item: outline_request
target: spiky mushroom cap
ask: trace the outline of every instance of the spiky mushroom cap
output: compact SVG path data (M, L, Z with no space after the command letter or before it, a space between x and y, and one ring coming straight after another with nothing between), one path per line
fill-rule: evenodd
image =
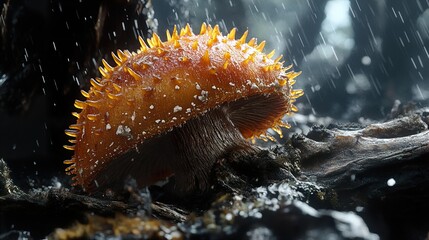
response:
M119 156L124 156L131 149L136 149L150 139L181 127L190 120L202 116L214 109L233 103L239 103L228 108L229 118L244 138L265 137L266 129L271 128L281 134L280 127L288 127L282 120L282 116L298 110L292 103L303 94L303 90L293 90L294 78L300 74L289 70L291 67L284 67L280 57L273 59L274 51L267 54L263 52L265 41L258 44L255 37L246 42L247 30L240 39L235 39L236 29L233 29L224 37L218 27L202 24L200 34L194 34L189 25L179 31L175 28L171 34L167 31L167 40L163 42L155 32L152 38L147 40L147 44L140 38L141 48L134 52L117 50L117 55L112 53L113 59L117 65L113 67L103 60L104 67L99 68L103 78L91 79L91 87L88 92L82 91L85 101L76 100L75 105L82 112L72 114L78 118L76 124L71 125L66 134L74 138L69 141L75 145L64 147L74 151L74 157L64 162L70 165L66 170L69 174L73 174L74 185L80 185L87 190L93 185L98 185L96 178L111 161ZM149 183L172 173L174 170L154 172L147 182ZM271 99L266 102L260 99Z

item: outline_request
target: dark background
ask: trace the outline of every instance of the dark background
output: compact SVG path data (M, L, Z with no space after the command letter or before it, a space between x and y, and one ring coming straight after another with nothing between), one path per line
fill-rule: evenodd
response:
M60 0L5 0L1 6L0 42L0 155L10 166L17 182L23 187L49 185L53 178L65 179L63 161L72 155L61 147L68 142L63 130L74 121L70 113L74 111L73 102L81 97L79 93L80 89L87 89L89 77L99 76L97 69L102 57L111 62L110 52L116 49L136 49L138 45L137 35L150 36L151 31L158 31L163 38L166 29L171 29L175 23L182 27L188 21L197 33L202 22L219 25L224 33L237 26L239 35L249 28L250 36L267 41L266 52L276 49L276 55L284 54L287 64L294 64L294 70L303 72L296 84L297 88L304 88L306 94L297 101L301 111L292 118L296 121L302 116L328 117L334 121L364 122L368 119L381 120L389 113L396 100L422 102L427 101L429 94L429 59L428 2L423 0L410 1L388 0L359 1L355 0L313 0L305 1L245 0L189 1L161 0L153 1L153 9L148 7L146 1L138 0L125 1L117 0L97 1L81 0L66 1ZM304 130L295 126L296 131Z

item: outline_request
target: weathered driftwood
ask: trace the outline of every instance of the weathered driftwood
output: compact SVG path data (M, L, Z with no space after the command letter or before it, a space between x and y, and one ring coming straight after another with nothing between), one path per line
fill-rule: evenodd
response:
M338 127L330 128L314 127L307 136L297 135L292 138L292 145L300 151L302 176L310 179L325 187L339 191L364 191L375 194L373 190L377 190L377 194L382 195L391 190L391 187L397 188L414 188L424 183L429 184L429 143L428 116L424 114L414 114L382 123L373 124L361 129L347 129Z
M325 194L322 206L345 210L359 210L366 219L381 237L387 239L422 239L428 237L429 221L426 216L429 211L429 116L429 108L415 111L406 107L394 111L403 115L383 123L378 123L360 128L351 128L336 126L326 128L320 127L314 127L306 136L296 135L291 139L291 143L295 149L299 149L301 160L301 174L299 178L313 181L324 188Z

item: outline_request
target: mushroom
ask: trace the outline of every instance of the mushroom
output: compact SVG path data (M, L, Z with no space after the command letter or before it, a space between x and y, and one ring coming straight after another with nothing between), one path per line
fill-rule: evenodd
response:
M209 175L215 161L233 152L252 153L258 149L248 140L255 138L267 138L266 131L270 128L281 134L281 127L289 127L282 120L283 115L298 111L293 102L303 94L303 90L292 90L294 79L299 73L291 71L280 62L281 56L273 60L274 51L267 54L263 53L265 41L258 44L254 37L246 43L247 30L240 39L235 39L236 29L233 29L224 37L218 27L202 24L200 33L194 35L189 25L179 31L175 27L172 33L167 30L167 40L163 42L156 33L146 43L140 38L141 48L134 52L118 50L116 55L112 53L116 66L111 66L103 59L103 67L99 68L102 78L90 79L91 86L88 92L82 90L85 101L76 100L75 107L82 111L71 113L77 117L77 122L64 132L73 138L69 140L73 145L64 147L75 152L71 160L63 161L68 165L66 172L73 175L74 185L80 185L86 192L95 192L122 187L123 180L129 176L135 178L140 185L147 186L174 174L178 191L204 190L209 187Z

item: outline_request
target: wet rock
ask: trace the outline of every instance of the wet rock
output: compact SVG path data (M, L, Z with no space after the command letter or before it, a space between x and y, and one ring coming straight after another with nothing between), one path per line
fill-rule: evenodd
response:
M316 210L303 202L295 201L288 205L280 208L274 212L265 210L261 212L261 218L257 219L249 218L237 220L237 225L240 226L236 233L232 234L231 239L280 239L286 237L290 239L380 239L377 235L371 233L361 217L352 212L342 212L326 210ZM257 238L259 236L264 238Z
M163 239L281 239L307 239L312 238L316 239L322 236L328 236L332 239L378 239L378 236L369 232L368 228L361 218L352 212L341 212L330 210L316 210L300 200L308 198L297 190L301 187L290 185L287 181L254 189L247 197L235 194L222 196L217 199L208 210L201 215L194 213L188 215L187 219L178 223L168 222L150 217L117 215L113 217L88 216L88 221L84 223L77 223L69 228L55 230L51 236L60 239L82 238L83 237L93 239L98 237L109 238L120 237L132 239L138 238ZM311 186L312 190L315 195L319 190L316 186Z
M19 194L22 192L21 191L13 182L10 176L10 170L6 163L3 159L0 159L0 196L4 196L5 195L14 193L15 194Z
M32 239L31 234L30 232L26 231L20 231L13 230L3 233L0 234L0 240L14 239L19 240L25 240Z
M253 190L253 196L246 197L239 195L224 196L214 203L212 207L201 216L190 216L189 221L185 221L181 226L181 230L196 238L225 239L300 239L319 238L327 234L335 239L378 239L378 236L370 233L366 225L360 217L353 213L345 213L328 210L317 210L301 201L307 198L304 194L298 191L298 187L291 185L286 182L281 183L272 184L267 187L260 187ZM315 185L312 190L315 195L319 191Z

